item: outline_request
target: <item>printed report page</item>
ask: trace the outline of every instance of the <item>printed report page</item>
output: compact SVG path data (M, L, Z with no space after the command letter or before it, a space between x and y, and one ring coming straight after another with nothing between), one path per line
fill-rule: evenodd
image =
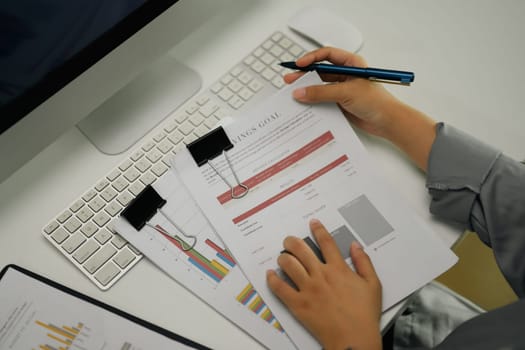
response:
M14 269L9 269L0 281L0 349L25 350L31 349L48 350L135 350L158 349L194 349L185 345L109 311L32 278Z
M317 349L321 347L275 297L266 285L266 270L271 269L279 270L276 259L283 250L282 243L286 236L311 237L308 223L311 218L319 219L333 236L342 254L350 265L349 248L351 241L357 240L371 257L383 285L383 308L387 309L446 270L456 261L456 257L402 201L400 197L382 181L363 146L351 127L335 104L306 105L296 102L291 95L294 88L322 83L317 73L310 73L263 103L256 109L236 117L235 122L223 127L234 147L199 167L187 150L179 153L174 160L176 171L239 264L242 270L271 309L297 347L303 349ZM237 185L235 175L250 191L241 198L233 199L229 184L235 186L234 195L240 195L244 189Z

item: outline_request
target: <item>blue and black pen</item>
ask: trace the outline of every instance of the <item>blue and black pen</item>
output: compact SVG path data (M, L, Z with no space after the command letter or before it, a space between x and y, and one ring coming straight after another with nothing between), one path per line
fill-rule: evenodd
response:
M316 71L320 73L336 74L347 75L364 78L376 81L394 83L399 83L405 85L410 85L414 80L414 73L410 72L375 68L365 68L346 66L333 65L331 64L317 63L302 67L297 66L292 60L288 62L281 62L280 65L287 68L303 71Z

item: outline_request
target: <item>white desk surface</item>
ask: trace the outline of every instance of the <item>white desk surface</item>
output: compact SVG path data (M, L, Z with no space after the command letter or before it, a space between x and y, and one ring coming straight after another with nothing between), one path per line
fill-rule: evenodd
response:
M372 66L414 71L417 79L411 87L387 86L400 98L424 111L437 120L448 122L501 149L510 156L520 159L525 158L525 119L522 112L525 52L525 26L522 17L525 12L525 2L518 0L444 0L440 1L420 0L391 1L387 0L324 0L322 4L346 16L362 31L365 42L360 52ZM73 128L0 186L0 267L9 263L18 264L103 301L216 349L255 349L261 347L244 333L157 269L145 259L107 292L101 292L41 236L41 228L61 210L126 156L102 156L77 130ZM273 31L285 28L288 18L303 6L322 2L294 0L235 0L224 12L197 32L173 54L203 74L204 86L210 85ZM424 175L412 166L404 156L382 141L360 134L364 142L390 182L398 189L415 212L426 220L446 243L451 245L461 230L436 221L428 212L429 199L424 186Z

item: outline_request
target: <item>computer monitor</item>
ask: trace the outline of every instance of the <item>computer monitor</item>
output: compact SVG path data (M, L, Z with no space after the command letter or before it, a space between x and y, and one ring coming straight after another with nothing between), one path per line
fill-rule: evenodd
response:
M169 57L166 52L208 20L224 5L225 0L83 0L79 1L51 0L20 0L0 2L0 143L0 182L2 182L51 143L64 132L77 125L102 153L115 154L125 151L171 112L200 89L200 76L188 67Z

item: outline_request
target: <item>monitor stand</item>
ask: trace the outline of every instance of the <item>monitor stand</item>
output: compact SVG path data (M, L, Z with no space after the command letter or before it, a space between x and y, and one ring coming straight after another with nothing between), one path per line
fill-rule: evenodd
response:
M119 154L127 150L171 113L200 90L202 83L200 75L190 68L167 55L160 60L156 62L108 99L77 125L81 132L104 154L113 155Z

